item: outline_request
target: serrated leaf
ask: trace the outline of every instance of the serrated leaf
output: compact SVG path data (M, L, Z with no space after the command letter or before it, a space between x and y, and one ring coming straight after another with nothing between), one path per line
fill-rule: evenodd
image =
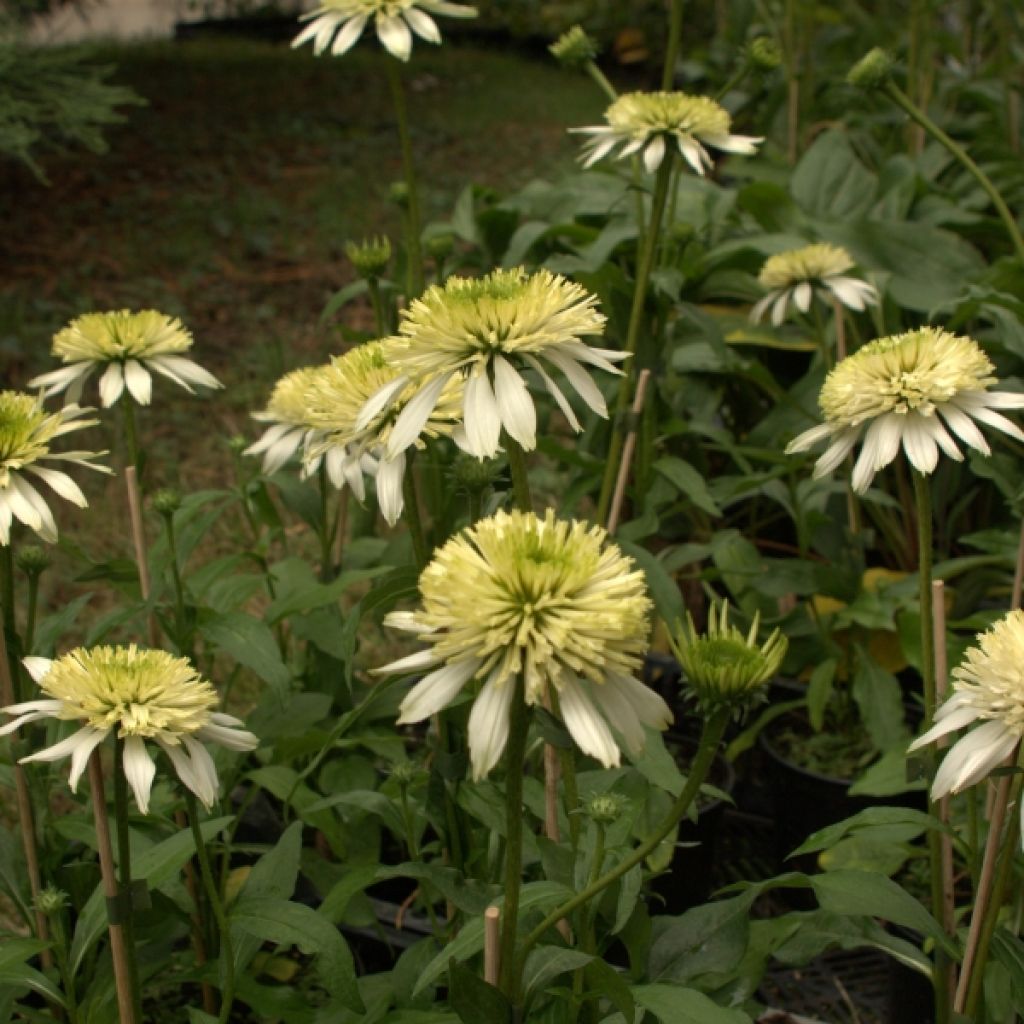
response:
M291 673L282 660L279 648L273 634L265 623L243 612L232 612L227 614L205 613L200 620L199 631L206 642L251 670L260 678L274 686L284 689L291 683Z

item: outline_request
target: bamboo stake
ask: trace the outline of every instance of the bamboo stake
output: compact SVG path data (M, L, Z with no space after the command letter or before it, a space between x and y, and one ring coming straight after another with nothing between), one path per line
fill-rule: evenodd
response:
M499 976L500 911L498 907L492 906L486 909L484 915L484 978L487 983L494 986L498 986Z
M634 400L630 412L634 422L626 436L624 444L606 529L610 535L614 535L618 526L631 464L636 444L636 434L635 419L642 412L651 370L645 369L639 373Z
M119 889L114 862L104 792L104 781L99 749L95 749L89 760L89 773L94 809L96 833L104 895L109 906L119 906ZM110 940L120 1024L142 1024L136 1021L131 988L131 977L121 922L108 920L108 929Z
M17 809L35 919L37 935L41 941L48 941L49 935L46 917L39 908L38 900L41 889L41 876L36 845L36 836L33 812L27 781L23 767L15 760L13 766ZM0 626L0 697L5 707L15 703L5 631ZM49 970L53 964L51 951L47 949L40 953L42 965Z
M1019 539L1013 584L1012 589L1010 611L1020 608L1024 586L1024 519L1022 519L1021 529Z
M126 466L124 473L128 499L132 537L138 572L141 597L148 603L151 592L151 584L146 547L140 495L135 465ZM156 648L159 644L159 633L157 621L154 613L151 608L148 613L148 637L150 646Z

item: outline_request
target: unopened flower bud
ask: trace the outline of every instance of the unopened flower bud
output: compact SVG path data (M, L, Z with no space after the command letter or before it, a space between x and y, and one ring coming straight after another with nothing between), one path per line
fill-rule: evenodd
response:
M752 40L747 49L747 61L753 69L763 73L769 72L778 68L782 62L782 52L777 42L768 36L762 36Z
M388 197L391 202L403 209L407 209L409 202L409 189L407 183L403 181L394 181L389 187Z
M34 905L40 912L48 917L58 914L67 906L69 901L66 893L54 886L49 885L39 891Z
M579 70L596 57L598 50L597 44L580 25L574 25L560 36L554 43L549 46L549 52L566 68L572 70Z
M891 56L883 49L876 47L870 51L855 64L848 73L847 78L849 84L870 90L881 88L887 82L891 75L893 64Z
M365 279L375 279L381 277L387 270L392 254L390 242L386 236L376 236L371 239L365 239L360 243L350 241L345 244L345 252L359 276Z
M394 763L391 767L391 776L399 786L405 787L410 785L414 780L419 770L418 765L412 761L402 761Z
M625 807L625 801L620 795L612 793L606 793L593 797L587 805L586 813L595 823L606 825L613 824L621 815Z
M179 491L170 488L166 488L157 491L153 496L152 501L152 506L155 511L162 516L171 517L181 507L182 501L182 497Z
M227 444L230 451L235 454L242 454L245 448L249 447L250 442L248 438L240 434L235 434L227 439Z
M501 472L501 463L495 459L479 459L468 454L460 453L452 463L452 472L456 485L460 488L471 493L479 493L492 486L499 477Z
M28 576L38 576L52 564L52 559L44 548L34 545L27 545L17 550L16 557L17 567Z
M455 240L454 235L450 232L445 231L428 237L424 243L427 254L436 261L440 262L445 260L454 251Z

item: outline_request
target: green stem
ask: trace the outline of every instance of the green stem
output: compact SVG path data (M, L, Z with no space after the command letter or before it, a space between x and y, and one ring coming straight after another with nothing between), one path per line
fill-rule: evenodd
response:
M173 514L164 514L165 534L167 540L175 595L176 639L180 650L183 654L191 645L187 642L186 633L186 609L184 587L179 567L176 546L176 537L173 524Z
M428 552L420 514L414 476L413 460L410 454L403 477L403 515L410 533L417 569L422 571L426 566L428 559Z
M605 846L606 830L603 822L595 822L596 832L594 853L587 885L593 885L598 881L605 858ZM597 900L587 909L586 918L581 939L581 952L593 954L597 952L597 947L595 923L597 912ZM586 998L584 1004L584 1020L591 1024L598 1020L598 1004L596 998Z
M406 98L401 78L399 61L385 56L384 62L395 109L405 179L408 191L406 252L407 262L407 302L419 297L423 290L424 276L421 243L421 220L417 182L411 144Z
M744 63L741 67L736 70L715 95L715 101L720 102L731 91L744 81L750 73L751 69L748 63Z
M471 527L481 518L483 506L483 494L480 489L474 487L468 491L468 525Z
M988 196L1002 221L1018 258L1024 263L1024 239L1016 221L999 191L981 168L977 165L964 148L957 143L946 133L892 81L885 83L884 92L918 124L950 152L971 174Z
M65 998L65 1007L68 1024L78 1024L79 1018L74 973L71 969L68 953L67 937L64 925L63 911L59 910L49 917L50 929L53 939L53 950L59 973Z
M378 280L374 277L369 277L367 281L367 289L374 315L376 337L382 338L388 334L387 322Z
M585 70L591 78L599 87L608 99L614 102L618 97L618 92L609 80L593 60L588 60L585 65Z
M17 631L14 594L14 567L13 544L0 545L0 608L2 608L2 626L5 634L7 658L15 703L23 701L20 665L20 641Z
M23 640L23 650L25 654L31 654L33 644L38 605L38 597L40 573L33 571L28 574L28 595L25 632Z
M333 543L334 537L332 527L336 525L331 515L330 508L330 484L327 473L326 460L326 455L320 461L317 471L317 479L320 502L320 523L319 536L321 552L320 557L320 578L322 582L328 582L333 576Z
M139 475L141 484L141 469L139 461L139 453L133 400L126 394L121 397L125 443L128 459L128 464L134 467Z
M932 600L932 506L930 482L927 476L913 468L912 473L914 491L918 541L918 563L921 628L921 667L924 702L924 727L929 728L933 721L937 701L934 644L934 620ZM932 912L937 921L944 920L944 890L942 868L941 837L937 830L929 830L928 840ZM936 1017L937 1024L944 1024L949 1015L949 960L941 950L936 949L934 978ZM938 814L938 807L930 800L930 812ZM935 754L929 754L930 766L934 771Z
M580 802L576 771L575 753L574 748L559 750L562 786L569 827L571 848L575 857L579 844L581 829L581 815L577 813L580 807ZM551 711L558 720L562 719L558 695L554 688L550 688Z
M1020 829L1015 827L1009 816L1004 826L1006 830L998 857L998 872L987 906L982 910L985 916L979 936L978 947L971 973L965 1007L965 1017L972 1021L977 1019L978 1006L983 991L984 973L991 942L1012 872ZM1019 804L1024 776L1017 774L1011 788L1009 804L1016 816L1020 814Z
M212 871L208 854L200 826L197 802L191 791L185 788L184 792L188 816L195 844L201 875L208 900L218 926L220 941L219 961L222 966L224 979L218 1023L225 1024L229 1021L234 999L235 973L233 948L230 935L230 928Z
M523 962L528 952L549 930L579 907L588 903L609 886L652 854L685 816L706 778L730 717L730 710L726 708L715 712L705 721L696 754L683 789L659 827L634 851L602 876L548 914L541 923L528 934L521 947L519 963Z
M506 764L506 845L504 895L500 944L500 989L512 1002L516 1003L519 978L516 961L516 944L522 869L523 803L523 776L529 719L528 707L525 701L524 683L521 674L516 680L511 700L509 733Z
M505 447L508 459L515 501L520 511L530 513L533 509L532 498L526 464L525 454L521 446L516 440L506 433L505 438Z
M134 927L134 914L132 904L131 854L128 818L128 805L127 784L124 766L124 740L115 736L113 781L114 803L118 850L118 883L120 907L123 917L121 921L135 1020L141 1024L143 1020L141 1005L141 990Z
M668 40L663 69L661 86L663 90L668 91L672 89L675 78L675 71L680 49L683 24L683 0L671 0L668 34Z
M673 157L668 150L657 173L648 229L645 234L638 267L626 340L625 351L631 355L636 354L640 336L649 281L654 262L659 235L667 201L673 166ZM622 418L629 404L634 379L638 369L634 364L623 374L613 414L612 432L596 517L599 524L606 521L624 441Z

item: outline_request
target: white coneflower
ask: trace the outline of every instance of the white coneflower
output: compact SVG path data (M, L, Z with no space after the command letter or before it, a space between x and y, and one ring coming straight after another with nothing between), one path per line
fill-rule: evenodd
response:
M2 391L0 395L0 545L9 545L12 522L15 518L34 531L46 542L56 543L57 527L47 503L30 480L29 475L42 480L61 497L80 507L87 507L88 502L77 483L65 472L40 464L46 461L66 461L109 474L109 468L93 464L91 460L105 454L82 451L54 452L50 449L51 442L62 435L94 425L98 421L80 419L88 410L71 404L53 413L47 413L38 397L14 391Z
M825 439L830 445L815 465L814 477L825 476L841 464L862 436L863 444L852 474L853 489L866 492L876 472L894 460L902 447L913 467L925 475L936 468L939 449L958 462L963 456L949 431L973 448L988 456L990 449L975 421L989 425L1024 442L1024 433L996 409L1024 407L1024 395L987 390L995 381L992 364L975 340L929 327L872 341L836 365L825 380L818 401L826 421L797 436L786 449L787 453L802 451Z
M104 368L99 383L100 402L105 408L113 405L125 390L142 406L151 402L152 382L150 370L161 374L191 393L195 386L218 388L223 387L213 375L181 354L192 347L192 336L179 320L153 310L135 312L121 311L81 315L53 337L52 353L68 365L60 369L40 375L29 382L30 386L44 388L47 396L68 390L68 401L78 402L87 379L99 369Z
M408 447L423 447L424 439L452 434L462 412L462 380L452 379L439 395L437 401L418 433L410 437L406 445L391 452L389 446L396 421L417 392L391 360L398 339L386 339L364 343L317 371L304 397L307 417L315 429L307 448L307 460L326 459L327 472L337 487L347 481L359 498L363 497L363 472L375 475L378 504L386 521L393 526L404 510L403 485ZM385 390L390 401L368 418L359 418L369 399ZM396 391L392 386L401 378L402 382Z
M855 265L846 249L826 243L818 243L776 254L768 258L759 275L760 284L770 291L751 308L750 319L757 323L768 309L772 307L772 323L778 327L784 320L791 300L802 313L807 313L816 292L831 306L832 297L851 309L861 311L868 305L878 304L878 294L873 285L847 274Z
M757 642L759 616L755 615L749 631L746 635L728 621L728 601L717 609L711 606L706 634L699 634L689 613L686 624L679 623L674 633L669 636L670 645L685 674L686 680L703 708L708 712L723 704L741 707L759 696L762 687L777 674L788 648L788 640L777 628L760 647Z
M706 146L727 152L752 155L763 138L730 134L731 116L721 105L709 98L677 92L658 91L625 93L610 105L605 114L607 124L569 130L589 136L584 145L584 166L589 167L621 145L618 160L640 152L647 172L653 172L661 165L670 144L674 144L693 170L702 176L714 166Z
M536 447L536 411L521 371L529 368L536 372L574 430L582 429L569 403L543 364L558 370L592 410L607 418L606 402L584 367L591 364L614 374L619 372L611 363L626 358L626 354L588 346L580 339L602 333L606 319L596 309L597 299L580 286L545 270L530 274L521 268L495 271L480 279L452 277L442 286L433 286L403 313L399 341L394 346L390 360L402 374L370 400L359 417L363 427L412 382L417 391L396 421L387 446L387 457L393 458L420 434L439 397L457 376L465 380L463 448L478 457L493 457L498 451L502 427L527 451Z
M933 783L932 794L934 800L970 787L984 778L1014 751L1024 736L1024 612L1015 609L978 638L978 646L968 649L963 664L953 671L953 694L935 713L935 724L908 748L912 752L966 726L974 726L946 752Z
M420 722L448 705L472 678L484 681L468 719L468 742L474 778L482 778L498 761L508 740L510 707L517 676L522 676L527 704L543 703L546 692L556 692L564 724L581 750L608 767L619 765L620 753L612 726L634 754L644 746L644 725L663 730L673 718L662 698L634 677L647 646L650 606L642 574L597 525L557 520L550 509L542 520L531 513L501 511L459 534L438 551L420 577L421 609L390 614L387 624L416 633L430 648L376 670L382 674L430 670L410 691L401 705L399 723Z
M9 706L2 711L17 718L0 729L0 736L10 733L24 724L46 717L81 723L81 729L52 746L22 758L20 762L55 761L71 756L70 785L74 792L92 751L113 731L124 741L124 771L140 811L146 814L156 767L144 743L153 740L167 755L181 781L208 809L217 797L218 779L214 762L202 743L213 742L235 751L250 751L259 744L256 736L239 728L243 723L236 718L213 710L219 702L214 688L197 674L188 661L159 650L144 650L132 645L125 647L78 648L54 660L32 657L24 659L24 664L47 698Z
M373 19L379 41L391 55L406 62L411 54L414 33L425 41L436 44L441 42L440 32L431 15L473 19L478 14L474 7L445 0L322 0L320 6L300 18L310 22L291 43L295 48L312 39L314 54L320 55L330 46L332 56L339 56L351 49L360 38L369 21Z
M308 394L313 382L322 367L305 367L287 373L276 382L265 410L251 414L254 420L272 423L258 441L244 450L243 454L262 457L262 471L269 475L279 470L297 453L302 449L314 430L309 413Z

